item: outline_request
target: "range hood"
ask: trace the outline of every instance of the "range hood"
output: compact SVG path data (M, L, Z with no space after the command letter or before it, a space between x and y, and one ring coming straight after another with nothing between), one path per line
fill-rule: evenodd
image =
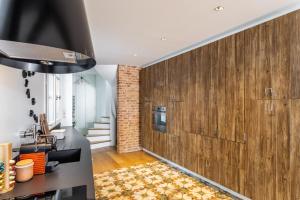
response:
M83 0L0 0L0 64L16 68L43 73L54 73L59 74L80 72L91 68L95 66L96 62L94 58L94 54Z

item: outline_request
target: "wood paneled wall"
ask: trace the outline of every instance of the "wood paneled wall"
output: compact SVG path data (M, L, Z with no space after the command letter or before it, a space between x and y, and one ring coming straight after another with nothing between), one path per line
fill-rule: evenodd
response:
M174 162L246 196L254 199L279 200L300 199L300 10L289 14L191 51L141 70L140 74L141 130L143 147ZM167 133L162 134L152 129L152 108L157 105L167 105Z

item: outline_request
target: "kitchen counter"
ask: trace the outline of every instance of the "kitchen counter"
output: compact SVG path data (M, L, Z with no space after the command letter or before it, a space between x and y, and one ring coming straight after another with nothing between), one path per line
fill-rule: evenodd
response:
M68 188L85 185L87 188L87 199L95 199L92 163L91 152L89 141L83 136L77 132L74 128L70 127L63 127L66 129L65 136L65 140L58 140L57 145L58 150L67 149L81 148L81 157L80 162L68 163L59 165L54 172L43 175L38 175L34 176L32 180L24 183L17 183L14 190L6 194L0 195L0 199L4 199L23 196L28 195L61 189Z

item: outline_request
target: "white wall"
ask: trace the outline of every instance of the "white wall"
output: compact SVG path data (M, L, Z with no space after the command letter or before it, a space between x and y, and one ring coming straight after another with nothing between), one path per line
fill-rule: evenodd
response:
M45 75L36 73L35 76L29 78L29 87L31 91L31 97L35 97L37 102L35 106L31 106L31 101L26 97L25 93L26 89L24 86L24 80L22 77L22 71L20 70L0 65L0 143L5 142L12 142L14 147L19 146L19 141L18 132L24 130L30 127L34 122L29 116L29 110L32 109L38 114L44 112L45 112L45 101L44 96L45 90L44 85Z

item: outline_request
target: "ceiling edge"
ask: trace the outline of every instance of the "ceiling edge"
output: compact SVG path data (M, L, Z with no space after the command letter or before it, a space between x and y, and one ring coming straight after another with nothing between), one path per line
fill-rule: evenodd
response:
M273 19L289 13L294 11L300 9L300 3L294 3L290 5L278 10L272 12L268 14L261 17L255 19L243 24L228 30L224 32L213 36L201 41L189 46L179 50L166 55L158 59L148 63L141 65L143 68L148 67L155 64L160 62L171 58L187 52L205 45L221 39L234 34L245 30Z

